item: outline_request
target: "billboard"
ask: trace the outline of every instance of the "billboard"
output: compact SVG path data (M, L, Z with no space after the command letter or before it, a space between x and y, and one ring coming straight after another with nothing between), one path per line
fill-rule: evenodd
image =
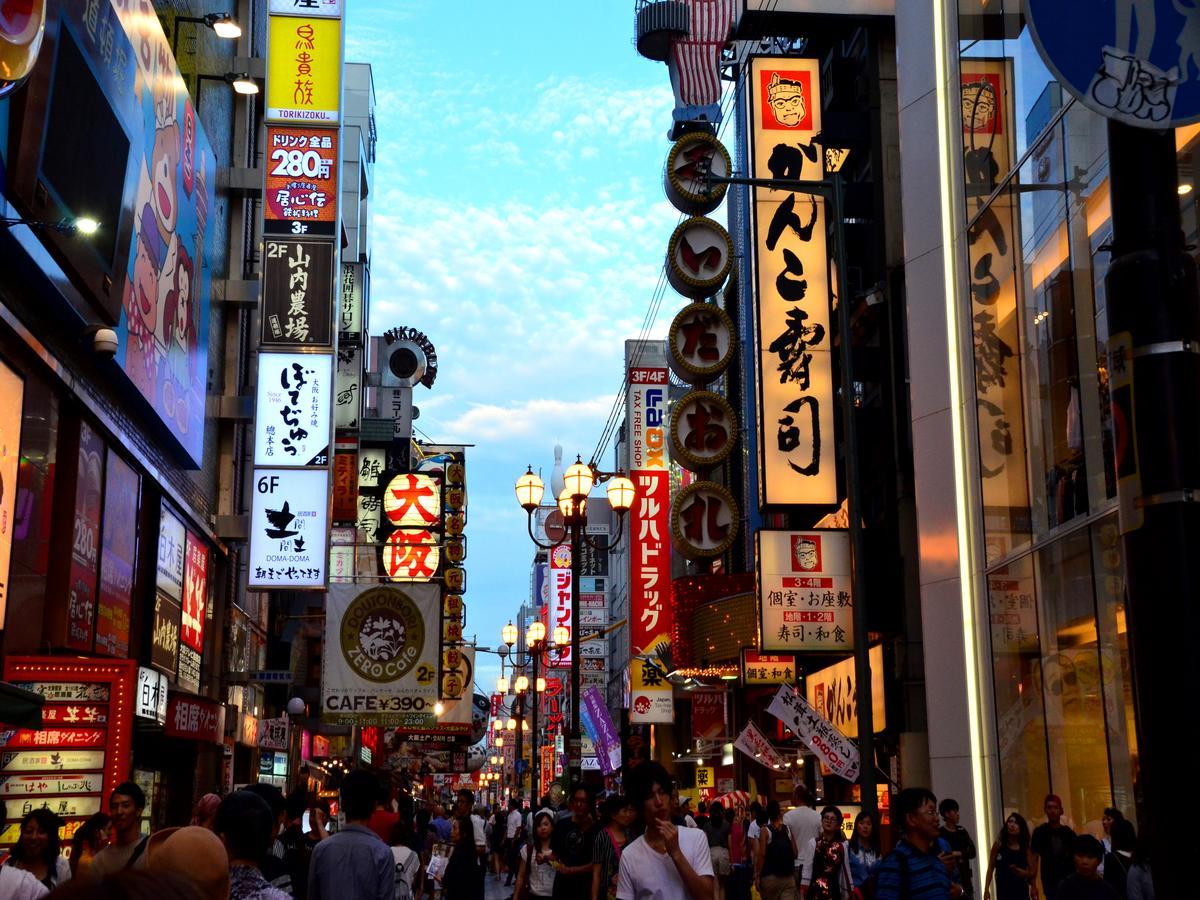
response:
M255 466L328 467L330 462L330 408L333 384L333 355L320 353L289 353L259 352L255 430Z
M334 246L328 241L298 241L266 239L263 248L263 263L261 313L262 330L261 344L274 347L330 346L332 326Z
M438 585L413 585L404 587L363 587L335 584L328 593L325 633L326 654L322 671L321 716L324 721L335 723L419 727L427 725L438 696L439 635L436 625L440 618L441 591Z
M760 505L835 504L838 499L833 413L834 399L830 325L831 277L826 241L825 199L797 190L754 187L752 215L752 268L758 359ZM750 60L749 104L751 168L753 178L784 180L821 180L824 174L823 147L816 141L821 131L820 65L816 59L769 57Z
M264 188L264 233L269 235L316 236L331 238L336 235L338 174L338 147L339 133L337 129L275 125L267 128L267 169Z
M757 534L757 572L761 625L761 650L768 651L790 652L810 650L829 651L853 649L853 614L849 538L848 531L830 529L804 532L760 530Z

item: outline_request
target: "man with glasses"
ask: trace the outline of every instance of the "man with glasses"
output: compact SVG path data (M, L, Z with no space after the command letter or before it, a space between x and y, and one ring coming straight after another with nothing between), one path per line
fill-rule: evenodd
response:
M939 844L940 820L935 796L926 788L908 788L900 792L894 805L895 815L905 834L894 849L882 862L878 871L876 900L946 900L961 893L961 887L953 884L946 864L941 857Z

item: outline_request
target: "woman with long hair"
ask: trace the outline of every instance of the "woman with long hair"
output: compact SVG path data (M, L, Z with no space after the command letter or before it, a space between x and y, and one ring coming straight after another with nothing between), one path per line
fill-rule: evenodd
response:
M550 900L553 894L556 872L559 865L551 846L554 827L555 815L550 809L541 809L534 815L532 835L519 851L520 865L513 897L531 900Z
M842 833L842 813L838 807L828 806L821 811L821 832L807 842L807 847L801 850L803 870L799 896L813 900L843 900L851 891L851 875L849 867L847 845Z
M870 812L862 811L856 817L852 835L847 845L848 858L853 887L863 889L881 861L878 835L874 817Z
M613 794L605 799L600 809L600 827L594 840L592 854L593 872L591 900L609 900L615 896L621 854L632 838L630 827L638 815L632 803L625 795Z
M984 900L991 900L990 889L994 873L996 877L996 900L1028 900L1034 875L1033 855L1030 846L1030 834L1027 822L1018 812L1012 812L1006 820L1000 836L991 847L984 888Z
M71 879L71 871L68 861L61 854L59 831L63 824L62 820L48 809L34 809L23 817L20 824L18 840L3 864L27 871L50 890Z
M88 871L93 857L108 845L111 838L110 817L105 813L99 812L94 814L81 825L72 838L69 864L72 878L77 878Z

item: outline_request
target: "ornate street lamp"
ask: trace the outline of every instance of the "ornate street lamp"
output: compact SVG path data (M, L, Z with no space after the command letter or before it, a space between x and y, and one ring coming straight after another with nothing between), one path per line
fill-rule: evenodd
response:
M579 780L581 767L580 709L581 693L581 671L579 645L580 589L579 570L582 547L585 543L597 552L606 552L621 539L625 516L637 496L633 482L621 472L600 472L592 463L585 464L578 455L576 462L569 467L563 477L564 487L555 501L565 523L564 533L558 541L541 542L534 533L533 516L544 494L544 484L530 467L516 482L515 489L518 501L527 514L529 538L541 549L550 551L569 542L571 550L571 630L559 625L553 629L553 645L571 648L571 712L569 756L572 781ZM610 507L618 516L617 534L602 544L594 541L586 534L587 518L587 499L594 486L605 482ZM539 684L535 668L534 675L535 686ZM529 640L531 646L540 642Z

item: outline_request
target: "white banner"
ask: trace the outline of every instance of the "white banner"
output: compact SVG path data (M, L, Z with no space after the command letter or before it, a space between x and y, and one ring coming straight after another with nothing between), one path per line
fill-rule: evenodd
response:
M734 747L759 762L770 767L782 765L783 759L777 750L761 732L753 722L748 722L746 726L738 736L734 743Z
M327 595L324 662L322 670L321 718L328 723L420 727L426 724L439 695L437 684L441 590L439 585L413 585L402 589L395 587L369 587L333 584Z
M328 510L330 499L328 470L256 469L254 473L253 497L250 528L249 571L248 585L249 589L302 588L325 588L328 533Z
M331 400L333 393L333 356L326 353L280 353L259 351L255 430L255 466L329 467Z
M817 712L807 701L790 686L782 685L767 710L802 740L825 764L835 774L851 782L858 780L860 757L857 746Z

